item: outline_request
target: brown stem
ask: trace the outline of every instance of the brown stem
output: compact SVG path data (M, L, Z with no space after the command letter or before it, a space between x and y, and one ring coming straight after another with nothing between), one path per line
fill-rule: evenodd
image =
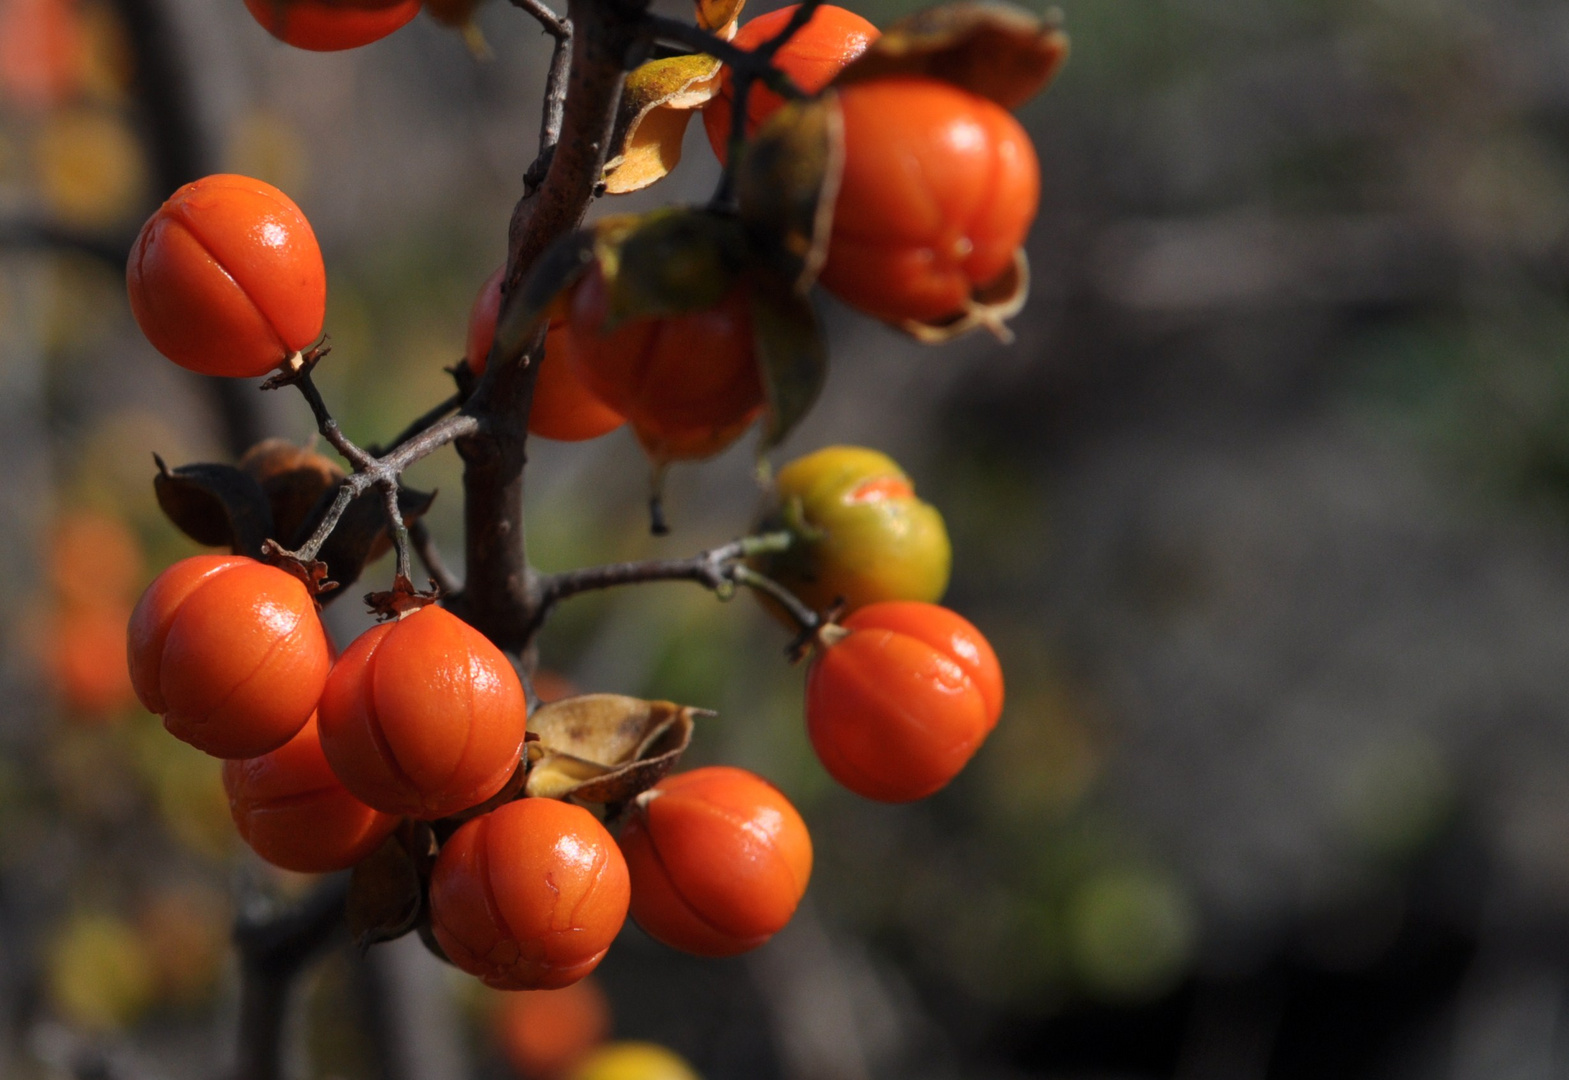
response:
M567 11L572 25L572 56L559 139L542 183L518 202L509 229L509 252L498 329L485 372L467 409L486 420L481 435L457 442L465 463L466 578L464 592L452 602L455 610L505 650L523 652L538 597L526 557L523 528L523 477L526 460L527 421L544 333L511 325L508 315L523 279L549 245L579 225L600 183L628 61L636 55L642 6L637 0L572 0Z
M739 584L770 593L807 629L815 628L817 616L783 587L740 564L741 560L760 554L784 552L794 540L791 533L782 531L747 537L687 558L624 562L572 570L546 576L539 581L539 600L529 629L530 637L538 631L558 603L580 593L628 585L662 581L692 581L718 593L727 592Z
M241 963L241 999L235 1080L281 1080L284 1036L291 992L299 972L347 930L343 919L350 875L341 873L323 881L295 907L283 912L243 913L233 932Z

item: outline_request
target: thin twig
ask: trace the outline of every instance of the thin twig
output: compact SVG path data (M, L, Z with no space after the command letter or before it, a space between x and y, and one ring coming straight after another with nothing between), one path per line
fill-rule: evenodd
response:
M745 567L741 561L757 555L782 552L790 546L793 534L782 531L746 537L687 558L622 562L578 569L545 576L540 581L538 603L529 630L530 637L537 632L559 602L582 593L627 585L663 581L692 581L722 595L739 583L768 592L778 590L790 598L783 602L806 629L816 625L816 616L782 587ZM760 585L742 577L758 578L768 586Z
M433 537L422 520L416 519L409 527L409 535L415 553L431 578L444 595L454 595L461 591L462 584L445 564Z
M378 486L382 491L385 509L393 539L396 555L395 581L411 582L412 567L410 553L410 537L398 501L399 483L394 479L380 482Z
M477 417L463 413L438 419L420 427L432 414L419 418L387 453L379 456L358 446L343 432L331 414L312 378L312 367L326 351L318 350L305 357L298 371L278 376L263 384L263 389L275 389L284 385L296 385L311 408L320 433L350 464L354 471L345 477L331 506L305 544L288 555L303 562L312 561L356 497L376 486L385 494L389 529L398 549L398 573L407 579L411 569L408 531L396 500L402 471L450 442L478 433L482 424ZM447 412L444 402L439 412Z
M524 174L525 193L535 191L543 181L547 173L562 131L568 80L571 71L572 35L571 22L564 20L565 33L557 35L548 72L542 113L539 152Z
M544 30L559 40L570 37L570 22L540 0L511 0L514 6L524 11L539 21Z

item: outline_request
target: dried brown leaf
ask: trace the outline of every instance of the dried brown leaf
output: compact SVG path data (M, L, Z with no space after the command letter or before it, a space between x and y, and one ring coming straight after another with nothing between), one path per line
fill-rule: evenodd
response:
M897 75L919 75L946 81L989 99L1007 109L1014 109L1047 86L1065 62L1070 46L1054 17L1043 18L1015 5L987 0L967 0L935 7L896 21L833 81L836 86Z
M528 796L566 798L598 803L617 803L631 799L669 774L690 742L696 715L709 715L700 710L661 701L649 701L613 694L590 694L566 699L543 706L530 718L530 727L540 738L528 745L531 764L526 786Z
M202 463L187 465L170 470L162 459L155 455L158 471L154 479L155 494L160 507L171 521L190 538L204 545L229 548L236 554L259 557L263 543L275 530L266 494L254 478L234 466Z
M642 189L665 177L680 161L683 137L693 110L700 108L717 93L721 63L715 58L698 53L657 59L643 64L628 75L604 172L607 193L620 194Z

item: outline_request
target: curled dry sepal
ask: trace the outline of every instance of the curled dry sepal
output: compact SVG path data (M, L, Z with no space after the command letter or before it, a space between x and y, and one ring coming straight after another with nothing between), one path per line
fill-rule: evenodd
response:
M406 821L379 848L353 868L347 909L348 927L361 948L405 935L428 924L428 882L436 858L438 837L449 835L462 823L520 797L551 798L605 805L609 816L669 775L690 743L696 716L713 714L664 701L649 701L613 694L591 694L566 699L541 707L532 715L524 760L512 782L486 803L434 823Z
M428 883L436 855L435 835L428 823L406 820L379 848L356 865L352 871L346 909L347 924L355 942L361 949L405 935L421 923L426 913Z
M704 106L719 90L721 61L705 54L685 54L648 61L629 73L619 107L603 175L606 192L619 195L647 187L670 173L679 164L684 134L694 112ZM698 0L695 6L696 26L725 40L733 37L744 0Z
M154 487L159 506L174 525L197 543L268 561L301 575L280 558L282 552L296 550L310 537L332 505L344 475L340 467L321 455L279 439L268 439L251 448L236 465L197 462L171 469L157 454ZM352 500L329 537L309 563L323 568L301 576L316 596L331 598L330 589L352 585L366 566L390 550L383 495L373 488ZM397 502L407 525L428 513L436 495L400 487Z
M529 796L569 799L614 807L632 799L667 776L691 742L695 718L713 713L664 701L649 701L613 694L590 694L564 699L541 707L530 719L530 728L540 739L527 745L530 764L525 790Z

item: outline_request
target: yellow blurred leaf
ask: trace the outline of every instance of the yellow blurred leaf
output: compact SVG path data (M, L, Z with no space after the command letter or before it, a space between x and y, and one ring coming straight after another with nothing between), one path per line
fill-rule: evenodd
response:
M51 115L34 147L35 164L42 194L53 215L64 224L90 228L113 225L137 207L145 187L146 169L141 147L123 120L113 114L89 109L73 109Z

